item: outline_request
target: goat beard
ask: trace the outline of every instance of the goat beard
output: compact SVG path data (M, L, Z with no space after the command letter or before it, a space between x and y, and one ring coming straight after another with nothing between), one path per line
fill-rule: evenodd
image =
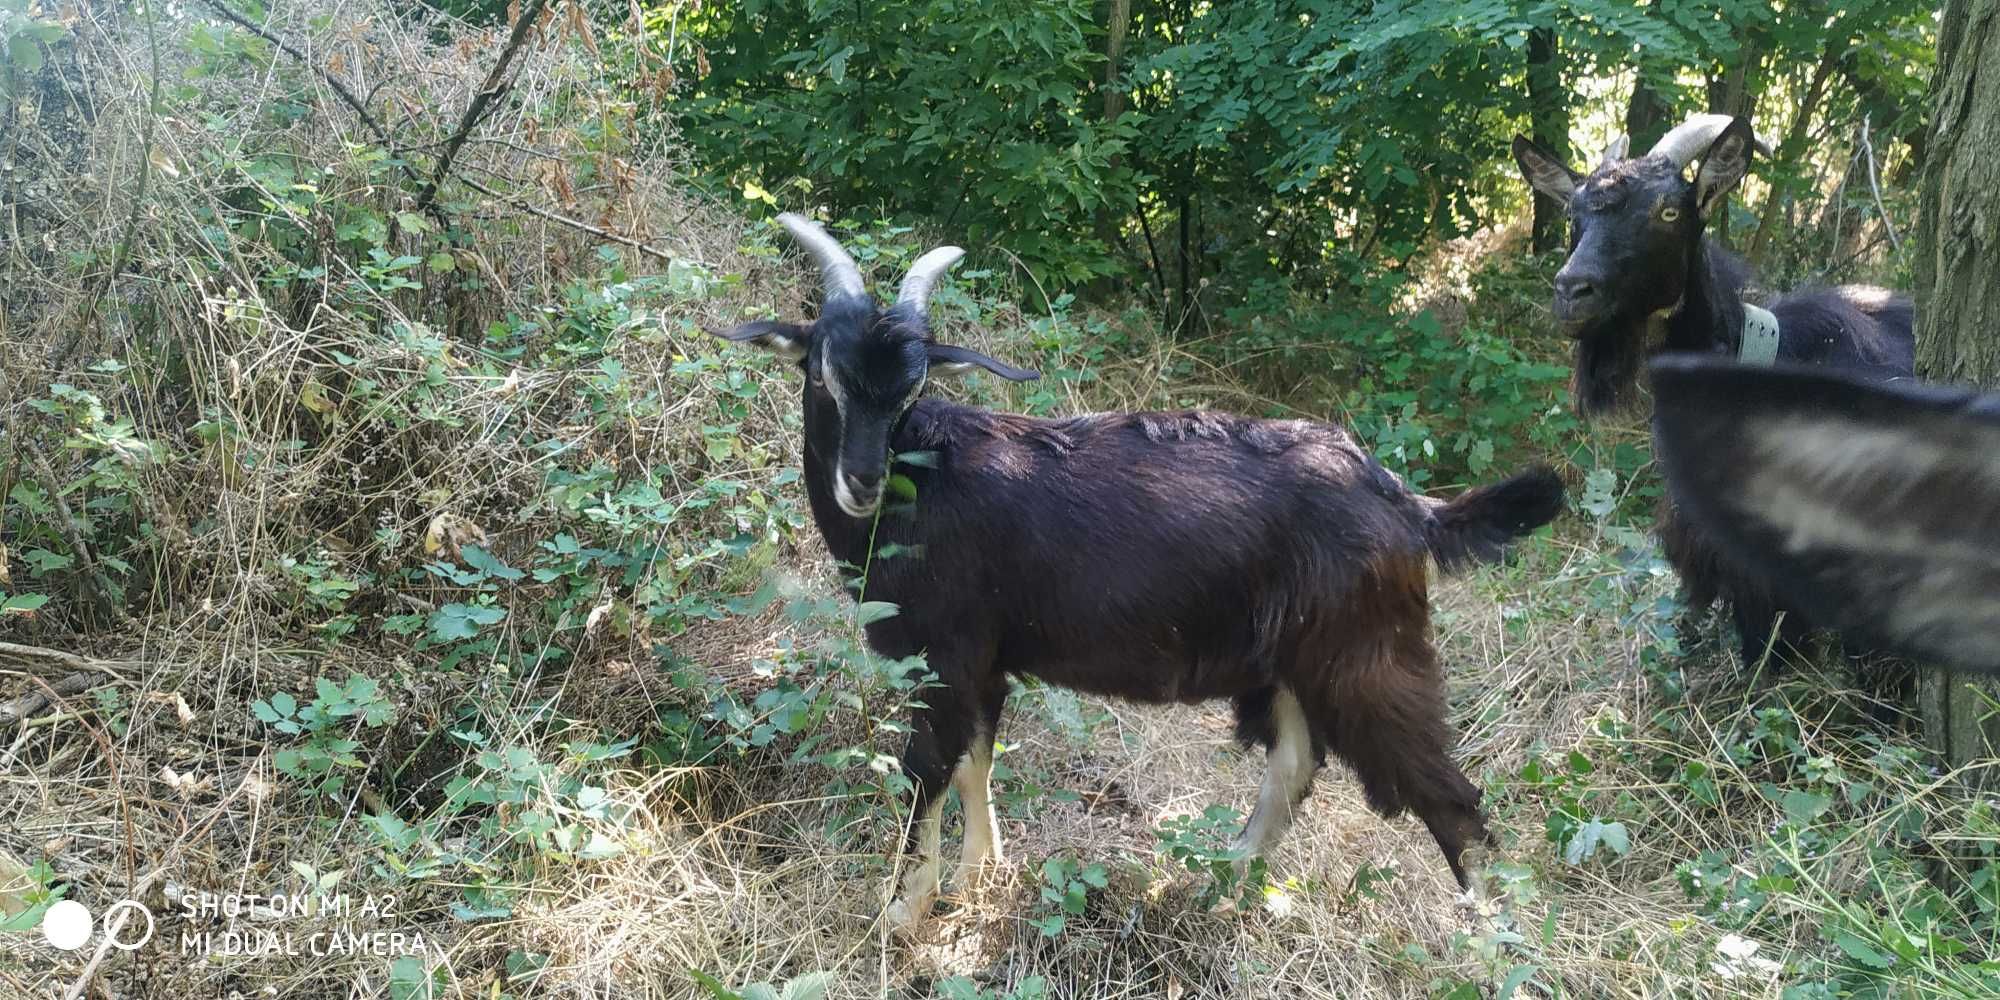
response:
M1643 330L1614 329L1579 338L1575 343L1573 375L1571 385L1573 403L1578 413L1586 418L1615 413L1630 399L1645 349Z

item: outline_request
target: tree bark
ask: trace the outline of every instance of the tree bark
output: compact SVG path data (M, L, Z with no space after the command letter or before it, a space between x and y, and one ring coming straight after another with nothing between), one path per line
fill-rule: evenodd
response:
M1561 55L1556 34L1552 27L1531 30L1528 37L1526 82L1529 100L1531 139L1566 162L1572 162L1569 138L1570 120L1568 95L1563 86ZM1532 249L1537 252L1546 252L1563 245L1565 205L1538 192L1533 195Z
M1122 60L1124 43L1130 21L1130 0L1110 0L1107 22L1106 57L1104 85L1103 120L1107 123L1115 122L1122 114L1125 104L1125 92L1116 84L1123 71Z
M1628 105L1625 121L1625 133L1629 138L1630 148L1635 155L1641 155L1652 147L1668 130L1673 109L1665 97L1652 87L1643 69L1635 72L1634 89Z
M2000 147L2000 0L1947 0L1939 34L1939 58L1931 95L1933 116L1923 174L1916 258L1918 309L1917 373L1929 379L2000 387L2000 160L1992 152ZM2000 716L1988 704L2000 696L2000 684L1927 669L1922 684L1921 703L1931 741L1951 766L2000 755ZM1992 786L2000 776L1985 768L1982 783Z

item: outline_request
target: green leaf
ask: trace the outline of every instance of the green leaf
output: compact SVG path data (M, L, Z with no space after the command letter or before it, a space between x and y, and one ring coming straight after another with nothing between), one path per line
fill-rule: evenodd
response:
M1843 929L1834 934L1834 944L1843 952L1856 961L1872 969L1883 970L1890 968L1894 963L1894 959L1881 953L1859 937Z
M11 613L28 613L39 609L48 603L50 599L48 595L42 594L20 594L0 599L0 614Z
M893 602L881 601L863 601L856 607L856 617L859 624L865 626L894 616L899 613L899 606Z
M1509 1000L1520 987L1525 984L1539 971L1538 966L1531 964L1523 964L1513 968L1502 983L1495 996L1495 1000Z
M482 628L498 623L506 617L506 611L500 608L453 603L439 609L430 616L429 624L434 636L441 641L469 639L478 635Z
M690 974L697 984L706 989L715 1000L746 1000L743 996L729 989L713 977L698 970L691 969Z
M886 485L889 491L901 499L907 501L915 501L918 496L916 485L909 477L901 474L891 474L887 479Z
M1795 825L1806 825L1825 812L1832 804L1831 797L1795 789L1786 792L1782 799L1781 804L1788 821Z
M820 971L805 974L794 978L788 982L782 992L780 1000L823 1000L833 979L831 973Z
M489 577L513 582L522 579L525 573L508 565L480 546L466 545L461 549L461 553L469 567L482 573Z
M27 33L14 35L8 42L9 60L18 72L24 74L33 74L40 70L43 64L43 58L39 43Z

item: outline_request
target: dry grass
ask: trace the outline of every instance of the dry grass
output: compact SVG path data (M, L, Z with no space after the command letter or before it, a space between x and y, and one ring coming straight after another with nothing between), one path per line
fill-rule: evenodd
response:
M387 850L369 816L435 816L446 780L477 770L441 733L476 726L496 745L566 762L570 741L659 738L663 706L700 713L717 690L748 698L775 683L756 663L839 636L771 612L649 628L636 590L602 578L581 604L635 627L515 626L484 656L442 670L439 655L375 624L466 596L419 570L477 538L520 565L554 532L587 522L551 501L550 473L605 466L626 482L652 474L678 520L643 533L696 587L741 594L766 574L795 578L805 595L836 593L811 532L687 504L718 480L751 490L798 461L790 385L775 368L676 370L716 352L701 332L755 312L802 313L806 276L776 258L741 218L680 182L671 137L646 131L646 99L609 95L557 22L458 166L513 202L447 190L473 238L454 252L454 273L483 279L476 291L371 287L354 254L328 254L326 276L276 286L284 255L252 238L205 257L203 225L224 207L293 196L229 158L277 148L313 167L326 200L267 213L327 239L333 202L391 213L404 206L357 152L366 130L311 75L250 49L227 72L188 77L187 21L161 23L168 77L195 89L156 121L144 112L151 52L141 23L88 8L23 127L2 138L41 186L10 190L0 301L0 495L19 484L70 485L73 504L131 499L133 510L91 514L91 546L132 563L113 611L87 567L31 579L21 552L64 542L54 516L8 516L52 535L11 538L13 590L45 586L57 598L36 615L0 617L0 640L104 658L109 680L0 734L0 909L39 859L93 910L132 895L161 914L159 943L132 955L60 952L25 934L0 949L0 995L125 997L391 996L384 956L200 956L180 935L223 926L176 915L187 892L299 892L305 869L342 873L346 893L396 893L398 914L356 928L423 933L442 996L699 997L690 969L737 984L827 972L829 997L930 995L942 979L964 975L1002 995L1040 977L1050 997L1418 997L1536 965L1526 996L1777 996L1779 972L1717 973L1719 928L1677 884L1674 867L1708 849L1746 860L1775 824L1757 769L1730 756L1746 720L1773 701L1717 665L1688 661L1693 695L1671 704L1639 664L1650 643L1620 615L1667 592L1667 579L1619 570L1611 542L1586 526L1531 546L1518 565L1439 585L1436 614L1468 771L1490 788L1502 860L1473 901L1461 900L1417 823L1373 818L1340 768L1329 768L1272 869L1280 888L1250 913L1199 905L1203 882L1160 855L1155 828L1214 802L1248 807L1260 764L1232 748L1223 714L1019 695L1002 730L1007 861L985 893L950 897L924 941L890 942L873 919L890 883L884 810L852 827L824 768L787 763L785 742L709 764L562 764L518 806L492 810L503 831L534 809L561 812L619 849L599 861L478 841L464 824L422 849ZM415 159L442 137L485 70L493 39L459 31L438 47L359 0L276 6L271 28L365 91ZM288 742L252 716L252 701L357 672L383 681L395 721L357 733L370 763L344 794L314 801L275 762ZM598 240L551 215L622 233L631 274L683 271L713 286L640 299L594 354L566 365L519 361L481 338L512 313L555 327L582 309L560 290L603 273ZM1516 780L1530 758L1575 750L1600 762L1593 781L1634 829L1631 855L1564 866L1543 836L1549 807ZM1264 398L1221 369L1170 382L1173 364L1199 364L1162 343L1062 388L1061 410L1201 403L1246 409L1321 408L1319 397ZM1859 839L1832 851L1834 883L1791 899L1761 957L1820 954L1819 921L1874 869ZM1107 864L1111 881L1059 937L1032 928L1041 861L1060 854ZM305 562L367 583L355 599L366 628L331 637L293 568ZM1968 801L1943 780L1885 774L1937 831L1968 830ZM1028 318L1001 308L946 333L1009 357ZM96 305L142 162L155 164L125 272ZM0 653L0 698L70 675L73 663ZM1716 764L1724 810L1692 808L1660 759ZM102 395L106 419L51 415L28 405L61 379ZM1833 723L1803 735L1815 752L1860 771L1873 746ZM741 376L756 388L725 455L706 433ZM836 714L818 735L893 750L861 714ZM701 555L701 542L742 529L757 536L748 560ZM581 775L604 789L604 808L582 815L558 785ZM398 420L363 412L355 371L382 382ZM506 915L465 920L468 889L507 895ZM1804 693L1799 719L1834 719L1847 695ZM565 596L556 585L520 584L522 617ZM508 983L510 954L546 960L534 984ZM600 412L607 361L622 374L622 411ZM302 937L341 920L248 921ZM680 689L662 652L715 686ZM1682 721L1680 743L1642 724L1662 712ZM1364 864L1398 873L1369 892L1355 882ZM609 122L625 137L605 149L581 123ZM124 418L139 451L103 444ZM414 877L401 866L443 854L453 861ZM1452 271L1435 294L1462 295L1464 274ZM307 109L291 123L269 117L288 101ZM109 357L136 375L89 370Z

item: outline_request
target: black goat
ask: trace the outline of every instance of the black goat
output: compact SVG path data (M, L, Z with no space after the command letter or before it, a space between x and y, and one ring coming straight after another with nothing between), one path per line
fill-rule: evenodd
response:
M866 627L870 646L887 657L925 654L939 684L916 713L902 765L916 786L911 850L917 858L888 917L902 926L923 919L938 889L941 797L949 781L958 787L967 817L961 879L1000 854L988 789L992 745L1011 675L1033 676L1066 688L1155 704L1234 699L1239 739L1267 748L1267 776L1238 846L1250 854L1272 848L1329 750L1356 770L1370 806L1387 817L1408 809L1423 819L1462 885L1462 850L1488 839L1478 792L1450 759L1441 672L1428 635L1427 558L1449 567L1498 556L1504 543L1551 520L1562 505L1562 483L1540 468L1444 502L1413 494L1340 428L1312 422L1260 420L1207 412L1109 413L1054 420L998 413L920 395L930 375L979 367L1015 381L1037 376L932 338L925 309L929 286L963 251L940 247L914 264L893 307L878 309L850 256L816 224L787 213L778 220L820 265L827 293L820 317L810 325L753 321L725 335L797 358L804 372L804 476L814 519L835 559L868 569L866 597L895 603L900 612ZM900 470L915 486L914 502L881 506L885 473L896 455L928 453Z
M2000 675L2000 396L1912 383L1869 384L1847 376L1804 368L1755 369L1686 357L1657 360L1651 368L1658 451L1683 515L1786 601L1821 622L1878 647L1966 670Z
M1631 395L1641 362L1649 353L1678 352L1726 356L1752 365L1785 362L1822 366L1882 379L1912 374L1914 311L1909 299L1869 285L1797 290L1758 308L1742 300L1751 279L1748 267L1704 236L1705 228L1746 172L1756 140L1748 121L1723 115L1700 115L1671 131L1644 157L1626 159L1623 137L1608 147L1598 167L1586 178L1528 139L1517 135L1512 148L1523 175L1536 190L1567 203L1571 222L1571 253L1556 277L1553 310L1559 327L1575 340L1574 405L1585 418L1610 411ZM1691 608L1706 608L1720 596L1731 605L1745 663L1754 662L1771 644L1779 614L1783 611L1783 648L1794 648L1814 623L1796 607L1781 605L1753 572L1743 570L1679 518L1669 498L1663 497L1656 519L1665 555L1681 577ZM1691 183L1682 173L1698 153L1702 162Z

